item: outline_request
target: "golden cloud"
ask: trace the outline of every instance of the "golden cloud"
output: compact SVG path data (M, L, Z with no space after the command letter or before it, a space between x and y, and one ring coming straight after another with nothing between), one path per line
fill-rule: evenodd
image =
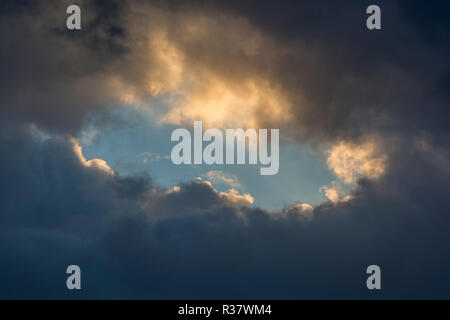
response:
M354 183L360 178L365 178L376 179L383 175L386 169L387 161L387 156L381 149L381 148L374 139L372 139L359 144L351 142L342 141L333 146L329 152L327 163L330 169L344 182L349 184ZM331 189L325 190L327 197L331 200L336 199L337 194Z
M290 120L292 103L287 93L278 82L276 76L270 72L268 66L275 56L283 52L275 41L254 27L246 20L238 16L219 13L213 14L201 11L167 11L147 5L133 5L130 10L127 28L130 35L124 44L131 52L114 67L109 80L111 91L120 102L127 104L143 105L150 97L169 97L169 108L159 121L178 125L190 124L195 120L202 120L206 127L238 127L257 128L268 122L282 124Z
M318 191L323 192L328 199L330 201L334 204L336 204L340 202L346 202L352 199L353 196L350 194L345 194L342 190L341 186L338 182L334 181L332 181L330 185L325 185L320 187Z
M221 199L228 201L228 202L238 206L251 206L254 202L254 197L247 193L241 194L236 190L235 189L231 189L227 192L220 192L219 195Z
M71 137L70 141L72 142L73 148L74 151L78 159L83 166L87 167L94 168L105 173L109 175L114 175L114 172L112 168L107 165L106 161L103 161L105 160L99 158L95 158L90 160L86 160L82 152L82 148L77 140Z

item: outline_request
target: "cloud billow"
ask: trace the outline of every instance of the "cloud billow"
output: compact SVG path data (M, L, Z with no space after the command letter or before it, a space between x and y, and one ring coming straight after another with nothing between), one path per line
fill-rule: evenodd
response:
M415 177L393 172L376 183L362 180L352 201L337 204L327 203L314 208L312 218L304 219L304 214L290 210L276 213L233 202L221 196L211 185L200 180L180 185L177 190L167 190L140 176L126 177L110 173L102 168L84 165L73 140L62 139L39 141L27 127L2 136L1 147L9 156L1 160L2 227L1 232L2 243L0 271L3 285L0 294L2 298L305 298L374 297L365 287L365 268L374 262L382 266L384 288L378 297L448 297L448 282L445 277L450 261L445 258L449 248L448 215L446 211L449 205L444 189L450 177L435 174L433 162L419 150L412 152L423 170ZM65 266L76 263L83 269L83 289L78 296L64 289ZM426 177L429 184L423 184L421 179Z

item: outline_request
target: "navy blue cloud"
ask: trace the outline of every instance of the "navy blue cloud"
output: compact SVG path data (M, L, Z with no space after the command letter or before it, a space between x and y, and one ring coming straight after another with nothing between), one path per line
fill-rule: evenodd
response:
M391 172L377 182L361 180L352 200L338 204L325 203L315 208L313 220L302 219L299 213L274 213L251 207L240 207L222 198L208 184L197 182L181 184L178 193L155 186L149 178L110 175L97 168L83 166L73 148L73 142L64 138L41 141L24 128L3 131L0 147L5 155L0 162L2 180L0 184L1 203L0 254L0 297L5 298L339 298L448 298L450 281L447 271L450 266L449 200L447 195L449 171L435 171L438 164L428 155L408 144L394 159L390 165L403 167ZM382 270L382 292L370 292L365 285L365 268L371 264L379 264ZM65 268L71 264L79 264L82 270L82 291L72 292L65 288ZM415 158L415 163L405 164L405 158Z

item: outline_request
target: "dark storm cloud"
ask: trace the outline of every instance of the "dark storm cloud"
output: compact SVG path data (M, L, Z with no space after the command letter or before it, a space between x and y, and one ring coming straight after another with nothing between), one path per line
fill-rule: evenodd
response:
M437 172L436 168L445 165L438 158L444 155L423 141L415 145L407 144L394 158L395 169L377 182L361 180L352 200L337 204L326 203L314 209L313 218L304 220L302 213L291 209L278 213L235 204L220 196L209 184L202 181L182 184L178 190L166 190L156 186L148 178L111 175L100 167L87 166L76 151L74 142L66 139L39 140L29 127L3 130L0 143L3 156L0 162L1 225L0 274L2 298L305 298L360 298L381 297L448 298L450 281L447 274L450 263L448 256L450 242L447 189L450 173L448 169ZM365 268L372 263L382 267L382 292L371 292L365 288ZM65 268L70 264L78 264L82 269L82 290L77 293L65 289ZM404 160L415 158L413 164Z
M305 91L311 106L304 114L298 105L298 123L311 129L312 133L319 135L330 133L346 136L358 135L371 130L410 131L421 129L447 132L448 104L448 76L450 72L449 55L449 36L450 20L448 4L440 1L431 1L426 4L422 1L377 1L382 11L382 30L373 33L364 27L366 17L365 10L374 1L357 1L335 2L317 1L313 2L292 2L265 4L257 7L241 2L226 2L234 11L249 17L251 21L262 27L267 33L291 42L297 41L318 56L317 63L297 68L298 64L293 57L284 61L283 76L280 80L294 91Z
M117 43L122 36L120 27L115 26L114 14L105 14L109 10L101 10L92 2L86 2L83 17L86 29L76 34L67 32L65 25L65 11L70 1L33 1L28 5L8 1L3 4L5 11L0 12L0 31L1 45L0 54L1 72L0 77L1 113L2 121L32 122L52 132L73 133L79 129L87 113L98 110L104 110L112 99L104 84L107 73L105 65L126 50Z

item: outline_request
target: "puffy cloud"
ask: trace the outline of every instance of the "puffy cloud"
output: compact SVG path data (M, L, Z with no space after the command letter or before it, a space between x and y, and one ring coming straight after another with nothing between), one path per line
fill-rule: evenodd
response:
M375 140L368 140L359 144L351 142L339 142L331 148L327 161L328 165L336 175L346 183L354 183L361 178L366 178L375 179L380 177L385 172L387 163L387 156ZM330 188L330 194L334 192Z
M346 34L339 43L325 32L321 21L301 18L299 29L288 37L281 32L286 21L279 17L275 20L283 27L279 30L269 28L262 16L271 7L260 6L261 17L241 5L215 3L205 6L187 2L176 5L136 1L126 2L111 1L108 5L86 0L80 3L83 9L83 28L79 33L68 32L61 20L68 2L37 2L26 11L12 12L4 9L1 19L2 42L9 44L1 51L2 74L0 79L3 102L2 118L30 121L50 131L77 133L90 115L100 113L116 102L160 109L151 97L158 97L168 103L161 120L179 125L202 119L206 126L225 127L265 127L282 128L284 135L300 139L352 141L359 136L375 131L382 133L410 127L441 128L438 124L446 96L432 92L433 84L443 77L441 68L431 62L426 71L417 67L420 61L441 61L442 50L417 53L417 61L399 60L385 52L387 44L401 36L416 42L417 36L400 17L392 34L384 34L383 42L363 32L363 28L350 28L337 18L360 14L360 7L353 4L332 5L336 10L323 11L320 4L300 4L289 9L289 13L321 12L328 23L340 25L332 30ZM421 118L421 104L430 93L435 96L428 109L430 116L425 119ZM397 18L402 15L402 7L385 4ZM400 47L397 56L407 55L413 49ZM403 116L407 110L408 120Z
M339 202L339 191L337 188L333 187L326 186L322 186L319 191L320 191L324 192L326 196L331 202L335 203Z
M211 170L213 171L209 171L203 176L207 179L213 183L220 184L224 184L229 186L235 189L239 189L241 187L237 177L234 175L225 173L225 172L218 170Z
M365 289L365 267L376 262L382 269L384 283L388 284L380 294L385 298L428 297L449 297L447 274L450 261L447 257L449 238L448 197L445 191L450 177L434 171L434 165L427 162L427 155L406 143L403 151L393 155L393 167L398 165L407 170L404 159L413 156L421 169L412 175L392 170L376 181L362 179L351 200L334 204L330 202L314 207L304 204L293 205L280 212L269 212L250 205L250 197L233 191L218 193L208 181L200 180L181 184L170 191L153 184L150 178L141 176L122 177L118 174L111 175L100 167L83 165L74 141L69 139L52 139L42 142L30 128L9 130L3 128L0 137L0 146L7 156L0 160L0 191L2 204L0 236L2 242L10 245L1 247L0 279L2 283L0 296L6 298L64 298L70 293L64 287L65 278L60 276L69 264L79 264L83 272L81 298L353 298L369 297L372 293Z
M246 193L241 195L238 191L234 189L231 189L227 192L220 192L220 197L225 200L231 203L241 206L249 206L253 204L254 203L254 199L251 195Z
M327 198L333 203L337 203L341 201L345 202L346 201L350 200L353 196L350 194L344 195L341 186L338 182L334 181L333 180L329 186L325 185L320 187L319 191L324 193Z
M332 181L330 185L325 185L319 188L319 191L324 193L328 200L335 204L348 201L352 198L352 194L346 193L342 190L342 183L355 185L360 179L369 179L376 180L384 175L388 164L388 155L392 150L382 149L380 140L373 138L366 139L361 142L353 142L339 141L328 150L327 164L330 169L341 181Z
M233 188L230 189L226 192L220 192L219 194L210 181L217 183L225 183L230 185L233 184L235 185L238 184L234 176L225 177L222 171L210 171L205 175L209 180L203 180L201 177L197 177L194 182L203 184L205 185L219 195L219 197L227 203L239 206L251 206L254 202L254 197L247 193L241 194L240 195L239 191ZM174 191L178 192L180 191L179 186L176 190L175 188Z
M115 174L114 173L113 169L107 165L106 161L102 160L104 159L95 158L87 161L83 155L81 146L77 140L73 138L69 139L73 145L74 151L79 160L82 164L83 165L88 167L92 167L105 172L111 175Z
M266 61L282 59L278 56L290 48L279 50L280 45L252 25L245 19L237 15L222 13L213 9L205 10L188 9L183 11L173 10L165 10L153 5L134 4L127 13L129 23L124 26L132 36L127 43L131 52L117 64L118 70L127 70L117 74L115 80L118 93L122 102L140 104L151 96L170 95L169 109L160 121L179 125L189 123L195 120L202 120L207 127L258 127L269 120L277 126L289 120L291 102L285 89L280 86L275 75L264 65Z
M283 209L281 217L288 216L297 216L307 220L311 220L314 216L314 209L311 205L304 203L297 203L299 204L292 205L288 207Z
M114 13L109 17L92 1L83 1L80 5L83 9L83 29L77 34L68 32L60 22L68 2L52 3L38 2L27 12L2 17L2 31L9 25L22 25L21 30L11 28L12 33L2 34L2 41L10 44L2 53L2 64L11 59L17 62L6 65L1 81L5 99L4 104L11 112L10 116L18 116L52 130L72 132L80 127L90 113L103 110L115 100L123 104L141 105L156 96L170 95L168 113L160 120L178 124L201 120L208 126L259 127L264 120L272 119L274 124L288 121L290 104L287 94L270 70L261 66L278 59L279 45L239 15L222 13L211 8L176 10L137 1L133 1L126 5L115 3L121 10L120 16ZM33 60L29 56L29 47L33 47ZM27 95L21 94L26 87ZM59 66L65 66L63 73ZM40 82L33 83L38 77Z

